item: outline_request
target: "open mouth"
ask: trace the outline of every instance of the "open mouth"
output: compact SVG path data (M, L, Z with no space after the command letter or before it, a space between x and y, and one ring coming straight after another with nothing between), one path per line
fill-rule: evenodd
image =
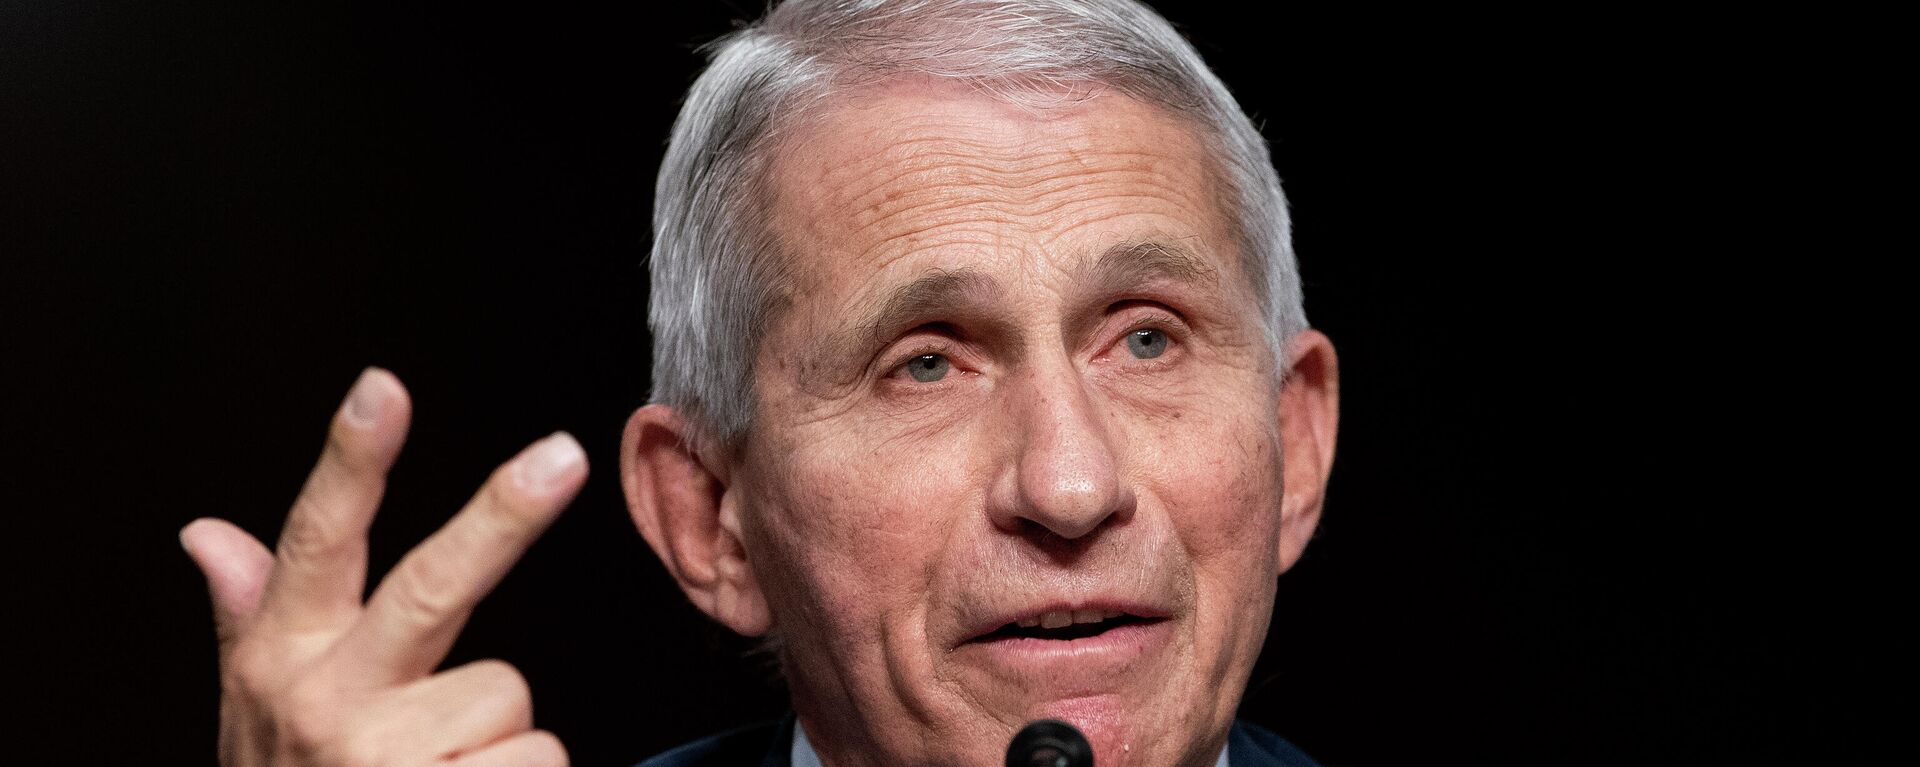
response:
M998 629L975 638L974 642L988 642L1011 639L1031 639L1068 641L1093 637L1124 626L1154 623L1163 619L1143 617L1117 611L1059 611L1006 624Z

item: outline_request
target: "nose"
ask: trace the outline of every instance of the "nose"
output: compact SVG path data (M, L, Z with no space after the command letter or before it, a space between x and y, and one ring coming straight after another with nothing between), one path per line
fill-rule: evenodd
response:
M1108 524L1119 524L1133 515L1134 497L1119 475L1119 457L1095 401L1071 363L1062 370L1050 372L1030 371L1012 394L1008 415L1014 420L1010 430L1016 437L1014 454L991 496L992 515L996 526L1009 532L1028 533L1038 528L1065 539L1080 539Z

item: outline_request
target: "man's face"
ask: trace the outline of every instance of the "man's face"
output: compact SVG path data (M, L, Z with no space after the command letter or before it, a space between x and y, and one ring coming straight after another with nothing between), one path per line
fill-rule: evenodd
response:
M830 763L998 765L1010 735L1031 718L1066 718L1090 735L1100 765L1209 763L1217 753L1269 624L1276 578L1298 552L1282 539L1304 540L1313 514L1283 515L1281 386L1223 205L1226 198L1194 128L1125 96L1103 95L1077 106L1034 114L947 86L898 84L843 99L789 140L773 167L773 215L794 279L752 371L760 410L727 482L754 578L771 610L801 721Z

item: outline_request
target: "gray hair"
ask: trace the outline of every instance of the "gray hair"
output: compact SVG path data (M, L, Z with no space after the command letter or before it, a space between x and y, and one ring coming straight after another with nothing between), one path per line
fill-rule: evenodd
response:
M903 76L927 76L959 82L1012 103L1042 109L1085 97L1087 87L1110 89L1196 123L1217 157L1233 205L1240 248L1280 375L1287 342L1306 327L1285 199L1263 137L1191 45L1154 11L1134 0L788 0L756 23L711 44L711 64L693 85L678 117L656 182L649 324L654 339L652 399L685 413L696 450L736 448L753 418L752 362L792 275L768 222L764 177L779 134L836 92Z

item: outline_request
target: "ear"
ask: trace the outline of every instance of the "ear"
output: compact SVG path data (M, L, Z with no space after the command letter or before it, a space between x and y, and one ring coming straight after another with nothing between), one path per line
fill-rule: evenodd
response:
M723 466L717 472L691 451L691 433L686 420L670 407L654 404L639 409L629 418L622 440L620 472L629 511L640 532L692 602L704 612L741 635L758 636L770 628L770 613L747 557L739 519L738 493L730 492Z
M1288 348L1288 367L1279 402L1278 414L1283 450L1283 497L1279 558L1281 573L1291 568L1299 559L1318 524L1333 458L1338 417L1338 362L1331 341L1319 331L1307 330L1299 334Z

